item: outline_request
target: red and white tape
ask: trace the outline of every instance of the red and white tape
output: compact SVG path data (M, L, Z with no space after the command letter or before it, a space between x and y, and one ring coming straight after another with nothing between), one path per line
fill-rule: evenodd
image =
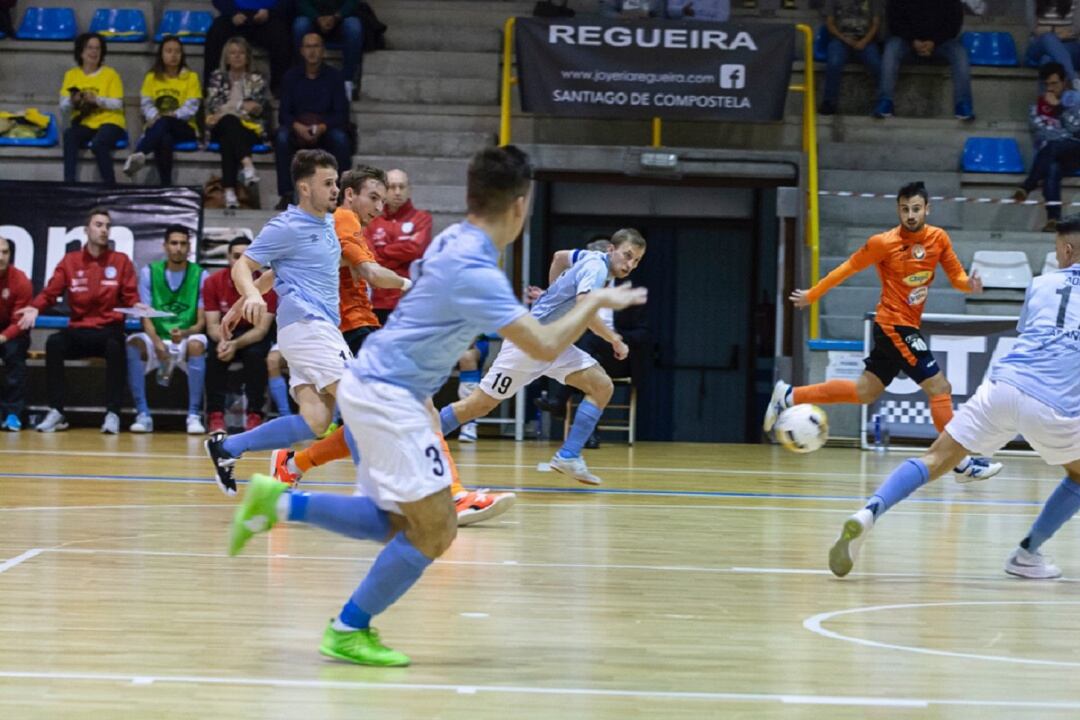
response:
M1075 200L1071 202L1055 201L1043 201L1030 199L1019 201L1012 198L998 198L953 196L931 195L930 202L946 202L980 204L1020 205L1029 206L1047 206L1080 207L1080 200ZM898 196L894 193L874 193L850 191L819 190L819 196L867 199L886 199L895 200Z

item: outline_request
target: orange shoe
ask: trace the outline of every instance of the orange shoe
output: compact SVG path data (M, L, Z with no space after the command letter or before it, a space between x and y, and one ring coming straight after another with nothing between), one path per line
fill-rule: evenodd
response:
M491 493L481 490L468 492L455 498L455 503L459 526L465 526L492 519L504 513L512 507L516 499L515 494L507 492Z
M286 449L277 449L272 452L270 460L270 475L275 479L290 486L297 486L303 474L291 472L288 468L288 460L293 457L293 451Z

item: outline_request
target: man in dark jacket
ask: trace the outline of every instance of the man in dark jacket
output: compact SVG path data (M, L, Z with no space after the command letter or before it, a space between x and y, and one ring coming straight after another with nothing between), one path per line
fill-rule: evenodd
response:
M228 39L237 36L244 37L251 44L265 50L269 56L271 73L270 84L272 92L277 95L285 72L288 68L292 58L286 14L288 4L286 0L213 0L213 4L220 14L211 24L206 37L203 83L203 87L208 87L211 73L221 66L221 53Z
M959 38L963 22L963 5L961 0L888 0L886 8L887 25L891 35L885 44L882 62L882 73L879 98L873 116L879 118L892 117L894 108L893 97L901 62L909 60L926 61L934 59L947 61L951 67L954 90L955 114L958 119L969 121L974 119L968 55Z

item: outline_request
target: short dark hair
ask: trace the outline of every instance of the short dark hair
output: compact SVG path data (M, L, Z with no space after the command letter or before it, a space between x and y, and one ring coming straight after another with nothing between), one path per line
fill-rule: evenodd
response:
M1080 234L1080 213L1074 213L1065 216L1059 220L1056 226L1056 233L1059 235L1067 235Z
M338 165L334 156L325 150L317 149L306 149L298 151L294 156L291 165L291 177L294 184L313 176L318 168L331 168L337 172Z
M496 215L505 211L515 200L527 193L532 177L532 168L527 154L515 146L510 145L502 147L489 147L475 154L469 164L467 184L467 207L469 213L484 216Z
M105 207L101 206L96 206L91 208L86 217L87 226L91 218L98 215L103 215L107 217L111 220L111 214Z
M625 228L619 230L611 236L611 242L614 247L618 247L628 242L638 248L645 250L647 246L645 239L639 231L633 228Z
M190 242L190 230L185 226L178 224L170 224L165 229L163 241L167 242L170 236L174 234L183 234Z
M365 182L369 180L373 180L381 184L385 187L388 183L386 173L382 170L371 166L361 165L343 173L340 179L340 186L342 191L349 188L356 192L360 192Z
M228 254L232 252L234 248L241 245L248 246L252 244L252 239L244 235L241 235L234 238L228 243L227 250Z
M105 37L96 32L86 32L76 36L74 48L74 58L76 66L81 66L82 62L81 56L86 46L90 40L95 38L99 40L101 47L101 55L99 65L100 68L104 64L107 53L107 43Z
M921 197L925 202L929 203L929 196L924 184L922 181L916 181L907 184L901 187L897 194L897 202L904 198L908 198Z
M1038 76L1040 81L1046 81L1055 74L1063 80L1066 78L1066 70L1062 64L1055 62L1049 62L1040 66L1038 70Z

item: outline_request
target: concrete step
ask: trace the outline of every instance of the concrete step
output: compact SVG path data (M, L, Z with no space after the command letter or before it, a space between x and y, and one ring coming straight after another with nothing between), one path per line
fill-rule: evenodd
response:
M931 194L938 195L956 196L961 193L960 172L928 172L914 173L910 171L895 171L884 169L870 173L858 170L836 169L830 168L819 171L819 186L822 190L883 193L895 193L901 186L916 180L923 181Z
M880 172L881 168L888 168L892 172L908 171L917 173L932 172L958 172L964 137L959 135L939 135L927 138L919 144L905 145L900 153L896 147L883 143L835 142L820 142L819 147L819 168Z
M386 35L387 48L394 50L413 50L498 53L502 51L502 35L499 28L451 25L447 26L432 24L410 24L406 25L390 27Z
M463 216L466 208L466 189L464 185L436 185L416 184L416 180L414 180L412 199L416 207L421 208L433 213L456 214Z
M464 185L467 176L468 158L450 158L381 154L354 156L354 163L370 165L387 170L397 168L405 171L413 183L420 182L436 185Z
M885 144L890 145L920 145L934 142L938 139L959 136L965 138L973 136L986 137L1012 137L1023 143L1030 135L1027 122L1020 120L1006 120L978 119L969 123L959 121L954 118L896 118L880 120L860 115L835 115L831 116L819 116L819 142L843 142Z
M464 2L458 0L378 0L371 3L378 17L390 27L421 21L426 24L436 24L447 27L460 26L491 28L501 28L507 18L517 16L530 16L534 4L533 0L510 0L479 2Z
M496 138L494 133L470 132L449 132L409 130L378 130L360 135L360 153L366 154L448 157L468 157L483 147L494 144Z
M443 79L431 77L414 77L389 74L385 75L371 75L366 70L362 85L363 99L376 101L436 105L444 103L453 104L498 105L498 81L495 75L488 79L474 78L455 78Z
M413 50L403 51L385 50L371 54L365 61L364 71L365 77L381 75L436 78L447 80L454 78L470 78L498 80L500 63L498 54L489 52L423 51Z
M855 315L821 315L821 331L822 337L830 339L839 339L862 340L864 333L864 315L862 313ZM873 306L867 310L872 310Z
M361 133L389 129L404 131L469 133L471 132L496 133L500 124L497 114L477 115L442 114L440 106L436 106L427 111L414 111L405 113L374 111L367 107L354 114L354 119Z

